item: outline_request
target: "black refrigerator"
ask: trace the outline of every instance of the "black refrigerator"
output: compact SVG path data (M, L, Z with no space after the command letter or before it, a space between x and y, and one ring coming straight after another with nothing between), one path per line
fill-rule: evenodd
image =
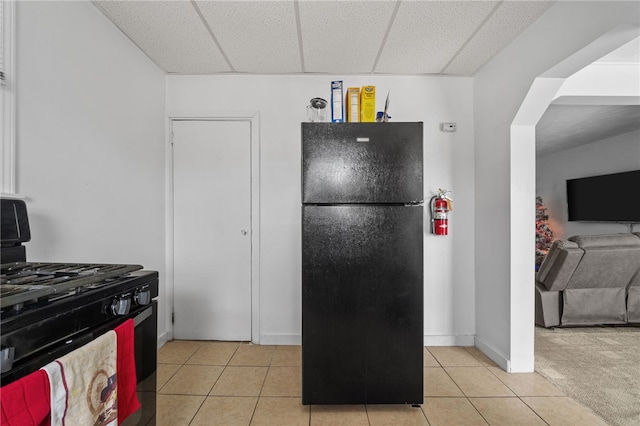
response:
M423 404L423 123L302 123L302 404Z

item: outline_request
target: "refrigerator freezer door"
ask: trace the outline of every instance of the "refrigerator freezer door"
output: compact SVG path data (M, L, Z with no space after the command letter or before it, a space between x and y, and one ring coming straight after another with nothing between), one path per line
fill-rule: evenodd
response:
M407 123L302 123L302 202L309 204L374 203L407 203L423 201L423 122Z
M423 403L423 210L421 206L350 206L303 206L302 325L302 404Z

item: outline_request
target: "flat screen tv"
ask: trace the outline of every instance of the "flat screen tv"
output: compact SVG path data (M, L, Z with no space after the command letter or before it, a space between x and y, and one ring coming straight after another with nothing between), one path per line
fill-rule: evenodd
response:
M615 222L640 223L640 170L626 172L566 180L568 215L568 221L603 222Z

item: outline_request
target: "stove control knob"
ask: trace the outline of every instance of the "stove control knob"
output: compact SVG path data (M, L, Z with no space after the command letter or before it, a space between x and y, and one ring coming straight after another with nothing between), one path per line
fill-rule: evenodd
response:
M111 307L111 313L115 316L123 316L128 314L131 306L131 298L119 298L112 301Z
M0 349L0 372L4 373L12 369L12 365L14 361L15 351L15 347L4 347L3 345Z
M147 305L151 302L151 293L150 289L146 288L147 289L140 289L135 291L133 298L135 304L138 305L142 306Z

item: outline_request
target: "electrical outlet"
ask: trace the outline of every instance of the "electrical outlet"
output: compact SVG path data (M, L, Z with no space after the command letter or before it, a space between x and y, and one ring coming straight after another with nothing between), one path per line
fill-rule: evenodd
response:
M455 123L441 123L441 131L446 132L455 132L457 129L457 124Z

